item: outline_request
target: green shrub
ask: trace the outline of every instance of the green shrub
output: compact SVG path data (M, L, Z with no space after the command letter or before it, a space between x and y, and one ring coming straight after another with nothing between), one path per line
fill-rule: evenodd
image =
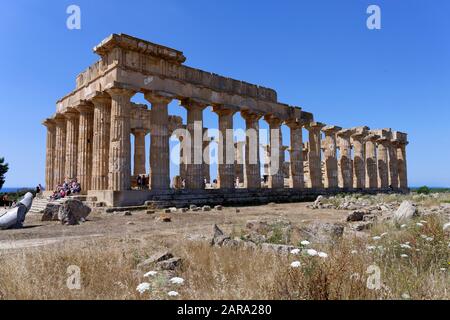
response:
M431 193L430 187L429 189L427 186L423 186L417 189L417 191L418 194L426 194L426 195Z

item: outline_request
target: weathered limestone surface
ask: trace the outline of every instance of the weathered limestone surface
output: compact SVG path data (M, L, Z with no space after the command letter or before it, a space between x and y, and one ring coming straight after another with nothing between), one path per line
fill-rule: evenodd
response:
M92 175L92 190L108 190L109 155L111 120L111 99L109 95L104 94L96 96L92 99L94 106L93 146Z
M354 129L355 133L351 136L352 140L353 147L354 153L353 167L354 171L354 188L361 189L366 187L366 170L365 157L366 159L365 152L365 144L364 140L368 133L369 127L359 127Z
M379 138L379 136L375 134L371 133L365 138L366 144L365 143L366 153L366 188L378 188L378 169L376 147L376 142Z
M325 187L332 188L338 188L338 173L337 150L336 133L342 129L341 127L333 126L326 126L321 129L325 135L324 145L325 169Z
M395 131L393 135L394 145L397 149L397 156L398 178L399 188L403 190L408 190L407 170L406 147L408 144L407 138L407 134L405 133Z
M244 161L245 143L244 141L240 141L235 143L235 178L239 180L239 183L244 183L244 172L245 168Z
M133 175L136 176L146 174L146 168L145 159L146 161L145 152L145 138L147 133L145 129L138 128L130 130L134 136L134 160Z
M235 112L234 110L225 108L221 106L214 106L214 112L218 115L219 123L218 129L220 133L219 137L218 154L219 163L218 164L218 184L220 189L233 189L235 186L235 153L233 131L229 129L233 129L233 116Z
M54 187L64 182L65 176L66 147L66 122L65 118L61 115L57 115L55 118L56 128L55 132L56 132L55 156L54 167Z
M281 119L275 117L270 115L266 115L265 118L269 125L270 133L270 148L269 187L273 189L280 189L284 188L284 172L283 174L284 153L282 139L281 125L282 123Z
M46 119L43 123L47 128L46 151L46 159L45 180L46 186L48 190L54 190L55 188L54 180L55 162L55 158L56 136L56 124L54 120Z
M296 120L287 122L287 124L290 129L291 148L290 149L290 187L294 189L303 189L305 186L304 177L303 154L303 142L302 128L304 124L300 119L300 121Z
M78 147L77 178L82 189L83 193L91 189L92 173L92 165L93 143L93 135L94 113L94 108L92 104L85 102L76 107L80 115L79 120L79 136Z
M340 151L339 162L339 174L338 178L339 182L339 187L347 189L353 188L353 165L351 152L352 148L350 139L352 134L353 134L353 130L349 129L345 129L337 132L338 142L338 146Z
M377 146L378 168L378 187L385 189L389 187L389 181L388 160L388 149L390 145L390 142L388 138L382 135L377 141Z
M313 122L306 127L309 132L309 151L308 156L309 168L310 184L311 188L323 188L322 176L321 165L321 130L325 125L321 123L317 122Z
M79 124L79 113L75 109L71 109L64 114L66 118L66 126L67 124L66 133L66 142L65 179L73 179L77 177L78 146Z
M261 117L259 114L246 111L242 111L241 114L245 121L247 133L245 147L245 159L244 182L245 187L251 189L257 189L261 188L260 157L259 150L259 120Z

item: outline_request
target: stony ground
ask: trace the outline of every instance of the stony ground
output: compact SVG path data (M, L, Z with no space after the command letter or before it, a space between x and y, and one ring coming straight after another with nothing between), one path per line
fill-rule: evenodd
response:
M43 222L40 215L28 214L23 230L0 230L0 299L211 299L449 299L450 193L427 195L341 195L333 197L320 197L314 202L306 203L270 204L262 206L212 208L205 211L160 210L125 213L91 213L86 222L73 226L63 225L59 222ZM80 290L69 290L67 284L68 266L77 265L82 271L83 284ZM370 288L369 281L372 266L380 267L381 280L379 289ZM183 284L172 283L170 279L179 282L181 277Z

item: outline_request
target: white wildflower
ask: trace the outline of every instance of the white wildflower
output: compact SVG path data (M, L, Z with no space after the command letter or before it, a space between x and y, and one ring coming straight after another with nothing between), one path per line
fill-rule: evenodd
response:
M423 227L425 225L421 223L416 223L416 226L421 227Z
M310 242L306 240L302 240L304 241L301 241L301 245L303 246L307 246L310 245Z
M172 297L178 296L179 294L179 293L175 291L172 291L168 292L168 295Z
M301 266L301 263L299 261L295 261L291 263L291 267L293 268L297 268Z
M440 271L447 271L447 269L445 268L440 268Z
M381 234L380 237L384 237L389 234L388 233L388 232L385 232Z
M374 250L375 249L377 248L374 246L367 246L366 249L370 251Z
M432 237L427 237L425 240L429 242L433 241L435 239Z
M150 283L144 282L140 284L139 284L136 289L140 294L146 293L145 292L150 290L151 286Z
M427 224L427 221L423 220L421 220L420 223L425 224Z
M425 239L429 236L425 235L421 234L423 235L419 236L423 239Z
M412 247L408 244L404 243L406 244L400 244L400 247L404 249L412 249Z
M408 226L405 224L403 224L399 227L402 228L406 228Z
M401 254L400 257L404 258L408 258L408 255L406 254Z
M351 254L356 254L359 252L357 250L353 250L352 249Z
M311 256L317 256L318 254L318 252L316 250L312 249L308 249L307 252L308 255Z
M176 284L181 285L184 283L184 279L179 277L173 277L175 278L171 278L170 281L172 284Z
M379 236L374 236L372 239L376 241L380 240L382 238Z
M404 299L410 299L411 298L409 294L407 293L403 293L401 297Z
M324 252L320 252L319 251L318 256L322 258L327 258L328 256L328 254Z
M298 255L300 253L300 249L294 249L289 252L294 255Z
M151 271L147 272L145 275L144 273L144 277L152 277L156 275L157 273L157 271Z

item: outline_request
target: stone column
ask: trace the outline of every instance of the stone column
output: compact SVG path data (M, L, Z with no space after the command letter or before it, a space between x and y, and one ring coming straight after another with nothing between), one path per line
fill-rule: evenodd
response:
M398 189L399 187L399 182L398 159L398 155L397 148L396 144L394 140L392 140L391 143L388 148L389 168L389 186L393 188L394 189Z
M204 189L203 166L203 154L202 150L203 142L202 144L203 136L202 138L203 130L203 110L208 105L189 99L181 101L181 105L187 109L187 130L190 136L190 146L187 145L185 158L186 160L186 166L185 189Z
M406 147L408 144L407 137L406 133L399 132L395 131L394 134L394 143L397 150L397 156L398 178L399 188L404 191L408 190L407 167L406 151Z
M65 117L58 113L54 119L56 124L55 133L56 136L55 149L54 178L54 182L53 185L55 189L57 185L64 183L65 178L65 171L66 149L66 130L67 126Z
M112 191L122 191L131 189L131 145L130 136L131 132L130 125L130 100L134 93L133 91L120 88L114 88L106 90L111 97L111 123L109 157L108 189Z
M71 109L64 113L67 120L66 137L66 153L65 176L66 179L73 179L77 177L78 148L79 124L79 119L80 115L75 109Z
M338 177L339 183L339 187L347 189L353 188L353 170L351 150L352 149L351 145L350 138L353 133L353 131L349 129L345 129L337 132L338 142L338 146L340 151L339 162L339 173Z
M210 143L212 142L212 138L210 136L206 141L205 138L207 135L208 129L204 128L203 131L204 140L203 141L203 153L204 157L203 170L203 174L204 180L205 178L207 182L210 182Z
M77 162L77 178L84 193L91 189L92 175L92 167L93 145L93 136L94 114L94 109L93 105L87 102L81 102L83 103L77 106L77 110L80 114L79 123L78 157Z
M302 189L305 187L304 178L303 150L303 140L302 129L303 123L297 119L287 121L287 125L290 129L290 144L291 142L290 151L290 187L294 189Z
M133 175L136 176L144 174L146 174L145 155L145 139L147 132L145 129L141 129L137 128L136 129L132 129L131 131L134 136L134 170Z
M306 127L309 132L309 149L308 158L309 168L310 182L311 188L323 188L322 176L321 163L321 129L326 125L316 122L314 122L307 125Z
M109 148L110 142L111 120L111 97L106 94L100 94L93 98L92 101L94 105L94 115L93 138L93 150L92 173L92 177L91 190L107 190L109 185L108 183L109 161Z
M235 150L234 146L233 123L233 116L236 111L220 106L214 106L213 111L218 115L219 121L219 127L218 156L219 163L218 164L218 184L220 189L233 189L235 186Z
M270 145L262 145L264 153L264 174L265 176L269 176L270 174Z
M267 115L263 118L268 122L270 129L270 148L269 187L273 189L280 189L284 188L284 182L283 161L284 155L282 139L282 134L281 130L282 120L278 118L271 115Z
M360 127L354 129L355 133L351 136L354 153L353 167L354 173L354 187L360 189L365 188L366 184L366 176L365 153L365 144L364 139L368 133L368 127Z
M389 186L389 182L388 159L388 151L390 144L389 138L384 137L380 137L377 141L377 145L378 145L377 149L378 163L378 187L382 189L387 189Z
M245 169L244 160L244 153L245 143L244 141L240 141L235 143L235 176L236 180L239 179L239 183L245 183L244 173Z
M56 123L51 119L46 119L42 124L47 127L46 151L46 157L45 180L45 186L47 191L51 191L55 189L54 181L55 161L55 155L56 133Z
M338 188L338 173L337 150L336 133L342 129L341 127L333 126L325 126L322 130L325 135L324 145L325 147L324 151L325 163L325 186L329 188Z
M182 180L186 178L186 162L184 152L184 138L183 136L179 136L178 138L180 142L180 159L179 174Z
M380 137L372 133L365 138L366 144L365 143L366 153L366 187L369 188L374 189L378 187L378 174L377 165L376 142Z
M260 115L247 111L241 111L241 114L245 121L246 125L246 132L245 155L244 178L244 184L246 188L251 189L257 189L261 188L261 174L259 148L259 120L261 117Z
M151 190L168 190L170 187L170 164L169 127L168 104L172 101L172 97L149 92L145 94L145 99L152 104L151 119L151 135L150 158L151 182Z

